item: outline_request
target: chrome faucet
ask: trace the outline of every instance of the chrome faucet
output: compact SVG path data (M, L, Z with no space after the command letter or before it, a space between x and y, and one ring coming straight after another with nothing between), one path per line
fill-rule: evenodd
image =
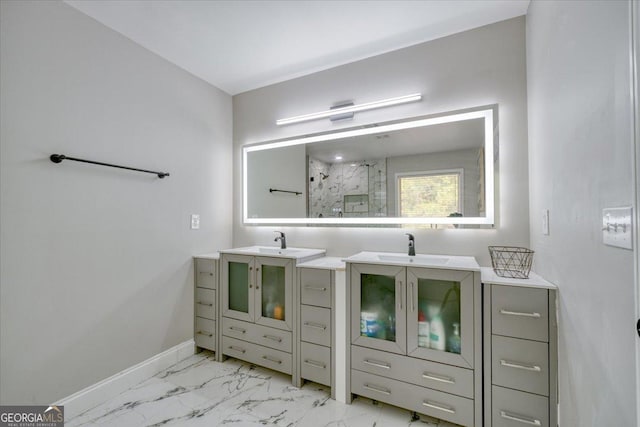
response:
M275 232L280 234L279 236L274 239L274 241L276 241L280 240L280 245L281 243L280 249L286 249L286 238L284 233L279 231L275 231Z
M415 256L415 239L413 235L408 233L405 234L409 236L408 251L408 255L411 256Z

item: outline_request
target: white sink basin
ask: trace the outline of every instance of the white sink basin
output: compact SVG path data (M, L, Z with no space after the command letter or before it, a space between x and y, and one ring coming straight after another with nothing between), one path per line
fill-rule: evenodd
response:
M301 251L299 250L301 249L291 249L293 248L282 249L274 247L258 247L258 252L261 253L266 254L270 254L275 255L273 254L284 255L291 255Z
M406 263L416 265L443 265L448 263L451 257L445 256L426 255L418 254L414 256L402 255L395 255L379 254L377 258L381 261L385 261L397 263Z
M290 258L298 260L310 258L312 259L324 255L326 251L323 249L295 248L280 249L278 246L251 246L249 247L243 247L223 250L219 252L227 253L258 256L268 256L275 257Z
M407 254L386 252L361 252L342 260L346 262L376 264L387 264L400 265L414 267L435 268L476 271L480 271L480 267L474 257L464 256L435 255L425 254L418 254L414 256L408 256Z

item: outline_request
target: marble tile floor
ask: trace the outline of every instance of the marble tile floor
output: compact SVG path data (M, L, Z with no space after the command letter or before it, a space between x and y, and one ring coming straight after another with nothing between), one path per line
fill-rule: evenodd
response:
M450 423L426 417L412 422L411 412L358 396L350 406L330 399L329 388L308 381L302 388L293 387L289 376L230 358L223 363L216 362L212 353L202 352L188 358L106 402L66 421L66 427L87 426L105 426L130 427L147 426L289 426L312 427L393 427L397 426L426 427L454 427Z

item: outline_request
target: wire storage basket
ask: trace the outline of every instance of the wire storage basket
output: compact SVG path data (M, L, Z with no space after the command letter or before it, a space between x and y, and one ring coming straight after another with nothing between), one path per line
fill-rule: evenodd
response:
M528 278L532 263L534 251L526 248L509 246L488 246L489 250L493 269L498 276L509 278L519 278L523 279Z

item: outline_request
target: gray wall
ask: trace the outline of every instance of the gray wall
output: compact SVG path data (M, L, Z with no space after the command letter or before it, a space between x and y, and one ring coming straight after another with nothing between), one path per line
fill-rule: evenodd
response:
M48 404L193 337L192 254L231 246L231 97L171 64L61 2L0 2L0 64L1 251L0 266L0 396L2 404ZM171 176L162 180L154 176L70 162L55 165L47 159L53 152L171 172ZM201 230L189 230L189 214L201 214Z
M307 196L306 159L305 145L295 145L273 149L249 152L247 158L247 188L248 198L251 202L248 207L248 216L259 218L306 217ZM301 195L278 192L270 192L269 189L276 189L301 192Z
M377 122L493 104L499 104L499 141L500 147L497 222L496 229L415 230L417 251L423 253L444 253L476 256L482 264L489 265L487 246L493 244L529 245L529 236L525 47L525 19L521 17L454 35L234 96L234 245L272 244L274 227L256 227L242 225L241 184L241 145L246 144ZM287 232L290 246L326 247L329 255L349 255L362 250L405 251L407 246L405 229L330 228L278 227ZM327 119L277 128L276 119L325 110L335 102L350 99L358 103L378 100L417 92L425 95L422 102L359 113L349 123L331 124Z
M631 205L633 199L631 122L629 62L629 3L625 1L557 2L533 1L530 6L527 21L527 66L529 109L529 147L531 242L535 252L534 269L559 286L560 341L559 358L560 424L566 426L636 426L635 354L633 252L602 245L602 208ZM543 209L550 209L550 236L542 236L541 217Z

